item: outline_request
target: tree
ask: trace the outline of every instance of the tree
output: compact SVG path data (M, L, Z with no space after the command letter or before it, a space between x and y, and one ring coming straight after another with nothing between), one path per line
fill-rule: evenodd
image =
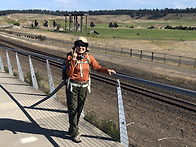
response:
M46 19L45 22L43 25L43 26L48 27L48 21Z
M35 27L37 27L39 23L38 24L37 20L35 20Z
M53 27L56 27L57 25L56 21L54 19L53 23Z
M114 23L113 27L117 28L118 26L118 24L116 23Z
M112 26L113 28L113 25L111 21L109 24L110 29Z
M90 23L90 27L95 27L95 25L93 21Z
M20 26L20 23L18 22L16 22L12 25Z
M173 29L173 27L169 25L168 25L164 28L167 29Z

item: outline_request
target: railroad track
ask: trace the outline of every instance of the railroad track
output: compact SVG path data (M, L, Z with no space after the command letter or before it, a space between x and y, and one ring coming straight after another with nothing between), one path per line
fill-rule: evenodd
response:
M121 88L127 90L127 91L131 91L133 92L154 100L159 101L163 103L169 104L173 106L179 107L192 112L196 112L196 106L194 103L188 102L187 101L175 98L173 98L170 96L165 95L155 92L148 90L144 88L129 84L123 81L121 81ZM10 42L7 40L0 39L0 46L3 46L10 47L11 44L12 48L14 46L21 49L26 51L44 55L47 56L59 59L64 59L63 57L57 56L53 54L48 53L33 49L22 45L23 44L19 44L12 42ZM91 78L111 85L116 85L116 81L114 79L103 76L100 75L93 72L91 74ZM62 67L62 63L57 62L50 60L50 64L59 68L60 71ZM33 58L40 61L45 63L45 60L34 56ZM23 53L22 53L20 54L27 55Z

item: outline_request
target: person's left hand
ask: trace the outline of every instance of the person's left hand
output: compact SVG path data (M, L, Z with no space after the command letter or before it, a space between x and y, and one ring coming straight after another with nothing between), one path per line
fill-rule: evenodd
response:
M108 69L108 74L111 75L114 73L115 75L116 72L114 70Z

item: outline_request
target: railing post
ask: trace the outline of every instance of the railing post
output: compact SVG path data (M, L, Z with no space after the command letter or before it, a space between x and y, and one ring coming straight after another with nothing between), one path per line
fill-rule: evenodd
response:
M164 63L166 63L166 61L167 55L165 53Z
M151 61L155 60L154 59L154 52L152 52L152 56Z
M181 56L179 56L179 60L178 65L179 67L181 63Z
M140 59L142 59L142 49L140 52Z
M53 81L51 72L48 59L46 59L47 67L48 76L48 80L49 84L50 94L55 90L54 83ZM56 99L57 98L56 93L51 97L54 99Z
M1 56L0 57L0 68L3 72L4 71L4 67L3 62Z
M37 81L34 70L33 66L30 55L29 56L29 63L30 67L31 75L33 86L34 88L38 89L38 85Z
M23 81L24 81L24 78L21 66L19 60L17 52L16 53L16 57L18 70L20 80Z
M13 76L13 72L10 60L9 55L7 49L6 52L7 62L8 66L9 74Z
M130 49L130 57L132 57L132 49Z
M119 79L116 80L117 85L117 89L118 103L119 116L119 120L120 136L120 141L123 146L128 147L129 145L127 130L126 121L125 116L123 103L121 90L120 83Z

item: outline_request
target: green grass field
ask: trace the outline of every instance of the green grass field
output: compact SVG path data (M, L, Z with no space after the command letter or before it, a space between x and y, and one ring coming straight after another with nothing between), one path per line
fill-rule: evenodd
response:
M179 30L163 29L168 25L175 27L173 26L196 26L196 20L192 19L183 19L181 20L175 19L168 21L140 21L129 23L118 23L119 27L117 28L109 28L108 25L110 24L102 23L98 24L93 28L91 28L91 30L95 30L96 31L102 35L100 36L95 34L87 35L89 36L101 38L112 38L131 39L139 39L168 40L196 40L196 31L194 30ZM156 27L153 29L149 29L147 28L152 26ZM87 30L90 30L89 26ZM130 28L132 26L135 28Z
M196 31L177 30L161 29L140 29L122 28L96 28L96 27L92 29L102 34L100 36L96 34L87 35L90 36L100 38L112 38L131 39L140 39L165 40L180 40L182 37L182 40L196 40ZM80 32L76 33L73 34L80 34ZM83 33L82 35L84 35Z
M121 20L121 23L118 23L119 27L117 28L109 28L108 26L108 22L106 22L97 24L96 23L94 28L91 28L91 30L95 30L101 34L100 36L96 34L86 34L79 32L81 31L75 32L68 32L68 31L65 33L71 33L79 35L85 35L90 37L105 38L105 39L110 38L131 39L142 39L163 40L180 40L182 37L182 40L196 40L196 31L176 30L163 29L164 27L168 25L173 26L196 26L196 20L192 18L191 19L185 18L178 19L172 18L174 19L156 20L139 20L127 21ZM10 24L13 23L18 22L22 25L25 24L25 20L30 27L30 22L33 22L33 20L38 19L40 29L41 28L43 28L44 18L45 17L50 18L50 16L44 15L40 15L43 16L39 18L33 17L29 18L21 17L20 15L12 18L10 17L6 18L5 16L1 16L0 18L0 22L5 22ZM51 18L49 22L50 29L54 29L52 28L54 19L62 29L63 27L64 29L65 23L63 18L59 18L55 19ZM147 28L152 26L156 27L154 28L156 29L149 29ZM90 28L88 24L88 33L90 32ZM85 24L84 26L84 31L85 29ZM135 28L130 28L132 26Z

